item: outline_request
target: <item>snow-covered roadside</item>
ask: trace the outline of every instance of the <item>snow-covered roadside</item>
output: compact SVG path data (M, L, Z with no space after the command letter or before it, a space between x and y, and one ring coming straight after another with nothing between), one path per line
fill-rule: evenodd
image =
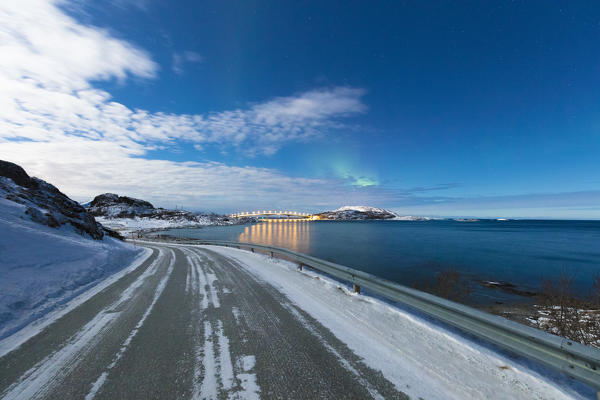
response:
M0 199L0 339L5 338L34 321L41 318L125 267L132 264L144 250L106 236L101 240L94 240L87 236L82 236L70 225L53 228L23 218L26 206L4 199Z
M269 283L281 291L292 301L329 329L334 335L345 343L371 367L382 372L400 390L415 398L438 399L572 399L593 398L594 392L559 375L544 376L532 369L478 343L471 341L452 331L443 328L425 319L376 299L363 295L357 296L345 289L339 290L340 284L311 272L298 273L295 264L242 250L212 246L205 247L236 260L245 268L259 279Z
M22 344L39 333L52 323L91 298L126 275L139 267L152 254L152 250L144 247L141 253L135 258L133 262L118 272L115 273L82 293L61 306L57 307L52 311L36 320L9 336L0 341L0 357L17 348Z

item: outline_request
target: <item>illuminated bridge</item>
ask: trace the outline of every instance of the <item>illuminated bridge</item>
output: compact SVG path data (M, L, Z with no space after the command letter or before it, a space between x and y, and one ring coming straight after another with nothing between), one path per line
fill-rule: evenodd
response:
M239 218L250 217L270 219L312 219L313 215L308 213L304 213L293 211L282 211L264 210L262 211L257 211L243 212L232 214L231 215L232 218Z

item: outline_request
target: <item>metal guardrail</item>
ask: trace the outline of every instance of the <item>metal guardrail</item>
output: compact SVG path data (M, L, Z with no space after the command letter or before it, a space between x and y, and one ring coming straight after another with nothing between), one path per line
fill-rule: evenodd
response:
M361 271L286 249L256 244L225 241L199 240L188 241L176 240L180 243L246 248L254 252L255 249L268 252L271 256L279 254L297 263L300 269L305 265L341 280L351 282L354 286L355 291L360 291L360 287L366 288L376 294L381 295L391 300L411 306L417 310L468 333L492 343L504 349L543 364L591 386L599 391L598 395L600 400L600 350L530 327L457 303L389 281Z

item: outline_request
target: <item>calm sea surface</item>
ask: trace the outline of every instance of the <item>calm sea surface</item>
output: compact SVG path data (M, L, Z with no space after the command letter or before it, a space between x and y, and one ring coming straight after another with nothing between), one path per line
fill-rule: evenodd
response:
M470 302L482 304L497 302L523 301L525 298L494 289L489 289L480 284L480 280L499 281L513 283L521 290L538 291L542 278L557 278L563 273L574 276L574 289L581 293L591 291L593 278L600 275L600 221L483 221L469 222L447 221L357 221L349 222L323 221L264 222L248 225L174 230L161 232L183 237L249 242L283 247L365 271L410 286L419 286L432 279L439 271L454 268L473 287Z

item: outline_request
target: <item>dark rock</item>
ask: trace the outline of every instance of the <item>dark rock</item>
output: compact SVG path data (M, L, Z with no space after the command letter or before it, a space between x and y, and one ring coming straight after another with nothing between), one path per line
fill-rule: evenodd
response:
M103 229L87 211L78 203L72 200L52 185L40 179L28 176L26 172L18 165L0 160L0 193L7 199L27 206L25 213L32 221L55 228L69 223L81 234L87 234L94 239L102 239L104 235Z
M16 164L6 161L0 160L0 176L12 179L11 180L15 183L20 186L34 189L37 188L37 182L31 178L29 176L22 167Z
M508 293L517 295L525 297L533 297L538 295L538 293L533 291L525 290L518 288L513 284L508 282L504 282L490 281L480 280L479 283L483 286L488 288L495 289Z
M103 231L104 229L105 234L109 236L123 241L125 239L121 234L116 231L103 226L102 225Z

